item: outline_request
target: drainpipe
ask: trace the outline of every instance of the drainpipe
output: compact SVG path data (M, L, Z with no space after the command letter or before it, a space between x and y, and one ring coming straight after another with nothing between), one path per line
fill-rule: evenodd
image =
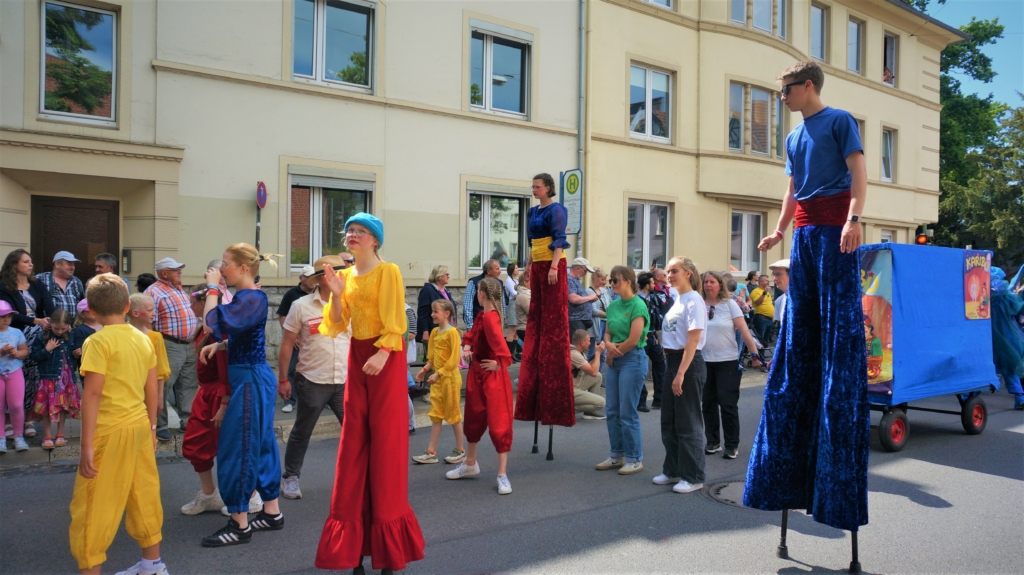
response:
M578 168L583 171L585 158L585 109L586 97L585 93L586 59L586 0L579 0L579 71L578 88L579 92L577 149L578 159ZM582 227L577 236L576 247L576 257L582 257L582 248L583 232ZM584 204L584 214L587 211ZM589 179L589 174L584 176Z

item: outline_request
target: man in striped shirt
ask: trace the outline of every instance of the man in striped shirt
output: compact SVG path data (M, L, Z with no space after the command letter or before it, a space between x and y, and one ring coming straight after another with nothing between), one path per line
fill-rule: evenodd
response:
M175 407L180 419L180 431L184 431L198 387L196 364L197 355L193 341L199 326L199 320L191 310L190 297L181 284L183 265L172 258L163 258L156 263L157 281L144 292L153 299L155 311L153 329L161 333L163 337L171 370L171 374L165 384L164 404L158 412L157 437L160 441L170 441L172 436L168 426L166 407L167 402Z

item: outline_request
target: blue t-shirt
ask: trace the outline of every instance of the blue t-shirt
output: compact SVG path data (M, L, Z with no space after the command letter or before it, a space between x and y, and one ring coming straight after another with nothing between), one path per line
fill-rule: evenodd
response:
M806 119L789 134L786 141L787 157L785 173L793 177L795 192L795 199L800 201L829 196L850 190L852 177L846 164L846 157L855 152L863 152L856 120L846 111L826 107L821 111Z
M22 331L9 326L8 328L0 333L0 347L11 345L17 351L20 346L26 343L26 339ZM10 355L6 354L0 357L0 375L7 375L22 368L22 360L14 358Z

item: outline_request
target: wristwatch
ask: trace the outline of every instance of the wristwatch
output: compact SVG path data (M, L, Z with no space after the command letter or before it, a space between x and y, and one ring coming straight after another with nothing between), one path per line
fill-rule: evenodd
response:
M860 219L858 215L851 215L848 217L848 221L854 223L858 223Z

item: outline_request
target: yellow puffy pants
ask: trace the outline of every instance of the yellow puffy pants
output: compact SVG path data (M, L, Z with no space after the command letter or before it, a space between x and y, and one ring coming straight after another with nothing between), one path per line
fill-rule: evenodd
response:
M160 543L163 517L159 480L148 417L136 422L94 440L94 463L99 473L91 480L77 474L70 508L71 520L69 531L70 549L80 569L87 569L106 562L106 551L114 539L123 515L127 512L126 530L144 548Z

